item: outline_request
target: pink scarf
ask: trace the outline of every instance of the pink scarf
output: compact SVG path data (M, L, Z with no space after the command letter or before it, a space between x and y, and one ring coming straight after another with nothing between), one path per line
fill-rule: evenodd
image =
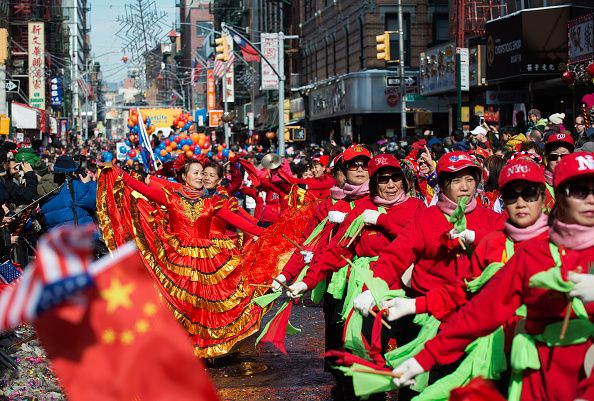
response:
M395 199L391 200L390 201L385 199L378 196L373 196L371 200L375 205L380 206L387 208L391 208L392 207L400 204L404 202L409 199L409 197L406 193L405 191L401 191L401 192Z
M594 227L590 227L576 224L566 224L557 219L554 221L549 233L551 241L560 246L564 246L570 249L577 250L582 250L594 246Z
M457 208L457 204L451 200L444 194L440 192L438 196L437 207L444 213L450 217L453 212ZM471 212L476 208L477 204L476 197L472 197L474 198L466 205L465 211L465 215Z
M545 178L545 181L547 184L552 186L553 184L553 173L548 170L545 170L544 174Z
M362 184L357 186L347 183L343 186L343 190L346 196L350 199L358 199L365 196L369 195L369 181Z
M505 223L505 230L508 236L515 242L519 242L528 240L536 237L541 234L545 232L549 229L548 224L548 216L544 214L541 214L535 223L530 226L523 228L515 227L508 219Z
M335 185L336 186L331 187L330 190L331 195L333 199L337 200L341 200L345 198L346 196L346 192L345 194L344 189Z

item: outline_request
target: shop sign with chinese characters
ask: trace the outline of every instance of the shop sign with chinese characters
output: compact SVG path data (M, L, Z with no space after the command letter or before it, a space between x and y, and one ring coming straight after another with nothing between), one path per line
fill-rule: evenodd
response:
M29 106L45 110L46 93L45 76L45 52L44 23L40 22L30 22L28 25L28 51L29 73Z

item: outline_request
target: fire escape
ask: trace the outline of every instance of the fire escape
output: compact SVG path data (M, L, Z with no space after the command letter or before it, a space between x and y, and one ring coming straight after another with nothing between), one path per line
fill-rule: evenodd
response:
M485 36L486 22L507 15L507 4L498 0L455 0L455 6L456 24L453 24L453 35L456 39L456 43L458 47L464 47L466 37L480 37Z

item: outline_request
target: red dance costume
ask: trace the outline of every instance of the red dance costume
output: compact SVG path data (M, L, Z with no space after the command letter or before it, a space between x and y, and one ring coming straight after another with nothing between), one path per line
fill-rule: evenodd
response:
M193 341L195 355L205 358L221 356L227 353L240 341L258 330L263 310L251 302L252 298L262 293L252 286L241 268L239 252L231 240L210 230L213 216L252 235L260 235L262 230L230 211L229 198L218 194L208 197L203 196L203 192L183 186L164 187L148 186L123 172L123 178L118 176L118 170L114 168L102 171L100 178L98 194L98 209L102 230L110 247L119 246L126 235L119 235L123 230L115 225L122 224L129 231L127 236L134 238L149 272L161 285L161 291L176 318L188 331ZM134 193L132 189L142 194L157 206Z

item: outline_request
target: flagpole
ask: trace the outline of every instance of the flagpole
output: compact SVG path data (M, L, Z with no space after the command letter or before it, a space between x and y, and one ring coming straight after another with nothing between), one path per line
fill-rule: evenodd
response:
M140 133L142 136L145 143L145 147L151 156L152 166L156 172L157 168L158 169L157 163L157 159L155 158L148 134L146 131L146 129L143 118L141 113L140 108L137 108L138 118L139 123Z

